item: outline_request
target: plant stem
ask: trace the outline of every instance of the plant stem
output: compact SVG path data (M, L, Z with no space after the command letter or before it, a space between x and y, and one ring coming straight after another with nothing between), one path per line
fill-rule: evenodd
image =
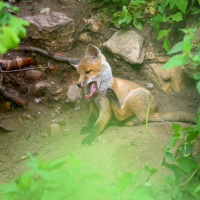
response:
M190 10L193 6L196 1L197 0L193 0L195 1L193 3L183 16L185 16Z
M149 95L149 102L147 114L146 119L146 127L147 133L148 133L150 137L162 151L165 151L161 145L159 145L159 143L155 140L151 134L148 129L148 117L150 109L151 99L151 95Z
M197 168L187 181L181 184L178 185L181 186L189 182L193 177L200 167L200 163Z

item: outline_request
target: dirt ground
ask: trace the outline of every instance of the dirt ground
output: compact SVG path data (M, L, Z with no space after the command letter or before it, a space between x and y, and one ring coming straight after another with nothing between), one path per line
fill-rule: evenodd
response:
M85 135L80 135L80 130L87 122L89 111L89 102L84 100L76 104L69 104L64 100L58 101L48 98L46 102L35 103L35 97L28 93L28 88L32 88L35 82L26 80L26 87L23 93L21 86L17 84L10 77L10 81L4 83L5 88L13 88L20 91L20 98L26 101L25 107L19 107L15 105L11 105L11 110L6 111L1 108L0 113L0 117L12 116L7 119L2 119L1 124L10 129L18 130L14 132L5 132L0 129L0 183L4 183L21 174L28 168L27 164L26 152L29 151L33 156L37 157L42 153L45 160L50 159L65 158L71 153L76 156L80 163L84 172L95 172L103 174L111 183L118 177L118 171L125 172L133 172L141 168L146 165L150 165L151 168L158 168L159 172L155 176L155 182L160 182L162 176L169 173L169 170L160 166L164 154L150 138L147 133L145 124L131 127L113 126L109 126L93 145L85 146L81 146L81 142ZM199 95L196 90L194 81L190 80L185 88L178 92L168 92L160 91L155 85L151 91L158 102L158 108L160 112L166 112L182 110L196 114L196 110L200 105ZM39 1L24 1L19 3L20 10L19 17L36 14L39 7L50 7L52 11L57 11L65 13L70 17L75 20L77 30L74 36L75 41L79 35L78 29L84 25L82 19L87 12L98 4L94 3L88 4L86 0L79 2L75 0L68 0L64 10L60 1L48 0L43 0ZM55 85L66 88L78 79L78 75L75 70L67 64L57 62L40 55L35 55L38 63L45 67L48 62L55 63L58 67L54 74L46 70L41 79L46 81ZM152 80L144 73L142 66L131 66L119 58L117 64L114 60L114 58L110 53L103 51L107 59L110 63L112 67L114 76L132 80L144 86ZM157 123L148 123L149 130L160 145L165 147L172 135L171 126L172 122L161 122ZM110 38L114 32L111 28L114 26L108 23L97 33L91 33L92 41L94 45L98 46ZM78 58L83 56L85 51L86 45L76 41L73 48L65 53L70 57ZM56 121L65 121L63 128L64 134L52 136L49 135L49 125ZM23 81L24 71L17 74L11 74L19 81ZM20 53L11 51L4 58L13 58ZM150 32L149 26L144 25L142 34L145 36ZM25 115L31 115L31 119L26 119ZM162 49L162 43L158 43L159 48ZM28 39L22 42L28 44ZM149 35L150 40L153 35ZM148 45L148 36L146 42ZM60 114L55 111L58 110Z

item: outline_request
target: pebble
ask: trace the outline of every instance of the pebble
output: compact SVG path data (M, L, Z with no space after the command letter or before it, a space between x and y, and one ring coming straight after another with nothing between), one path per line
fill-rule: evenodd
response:
M23 160L27 158L27 156L21 156L21 160Z
M40 12L40 14L46 14L50 12L50 8L46 7L48 8L43 8Z
M25 79L26 78L28 80L39 80L42 74L42 72L41 71L33 70L29 70L31 71L26 71Z
M151 83L147 83L146 87L150 89L154 88L153 87L153 84Z
M50 127L50 132L49 133L52 137L52 135L56 135L63 134L63 130L61 126L58 124L51 124Z
M27 116L26 114L26 118L30 120L32 119L32 117L29 113Z

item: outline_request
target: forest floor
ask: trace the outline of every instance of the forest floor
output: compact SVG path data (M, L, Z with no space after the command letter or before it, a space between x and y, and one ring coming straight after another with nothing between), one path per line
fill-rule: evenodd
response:
M4 117L11 116L11 118L1 120L1 124L10 129L18 130L14 132L0 132L0 183L4 183L21 174L29 167L26 164L28 160L27 151L37 158L41 153L45 160L60 158L65 158L70 154L75 154L81 165L81 169L85 172L95 172L101 174L112 183L118 176L118 172L134 172L149 164L151 168L158 168L159 172L155 176L153 180L159 183L162 176L171 172L161 165L164 153L152 140L147 133L145 124L131 127L119 126L109 126L94 144L81 146L81 142L85 135L80 135L81 128L87 123L89 111L89 102L85 101L77 104L67 104L65 100L59 101L50 101L38 103L35 102L35 97L26 92L20 97L27 101L24 107L12 106L11 110L7 111L0 110L0 117ZM160 112L166 112L182 110L196 114L197 109L200 105L200 99L195 86L195 82L189 81L187 86L179 92L165 92L153 87L151 91L157 100L158 104L158 108ZM20 11L19 16L21 17L36 14L39 7L49 7L53 11L66 13L68 17L74 19L76 24L76 31L74 38L78 38L79 34L78 29L84 25L82 19L87 12L98 3L93 3L89 4L85 1L80 2L73 0L69 0L64 10L60 1L48 0L43 0L39 1L33 1L32 3L24 2L19 3ZM45 67L49 61L57 64L58 68L53 74L49 71L45 71L45 75L41 78L46 81L63 87L67 87L72 83L78 81L78 75L75 69L65 70L65 65L40 55L35 56L40 64ZM107 52L103 52L106 57L112 66L114 75L126 79L130 79L144 86L152 80L148 77L144 76L142 67L135 69L132 67L122 67L127 63L116 64L111 54ZM171 130L172 122L157 122L148 124L149 131L158 143L165 148L173 133ZM108 24L101 28L98 33L90 33L93 39L92 43L98 46L110 38L113 34L112 25ZM49 135L49 126L56 120L63 120L66 124L63 126L64 134L52 136ZM69 57L78 58L83 56L85 51L86 45L76 41L73 48L67 52ZM15 52L9 52L5 58L11 58L15 56ZM31 87L35 82L28 81L28 86ZM5 83L5 87L11 86L16 87L9 83ZM30 120L23 116L30 115ZM54 111L59 110L60 115ZM144 26L144 36L146 31ZM26 44L29 44L27 39ZM185 125L191 125L186 123Z

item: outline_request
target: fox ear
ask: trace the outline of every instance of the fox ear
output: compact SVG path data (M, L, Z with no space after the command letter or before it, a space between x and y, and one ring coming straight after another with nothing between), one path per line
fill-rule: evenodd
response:
M89 44L86 49L85 55L85 59L91 61L92 62L96 62L99 58L101 53L99 49L96 47L90 44Z

